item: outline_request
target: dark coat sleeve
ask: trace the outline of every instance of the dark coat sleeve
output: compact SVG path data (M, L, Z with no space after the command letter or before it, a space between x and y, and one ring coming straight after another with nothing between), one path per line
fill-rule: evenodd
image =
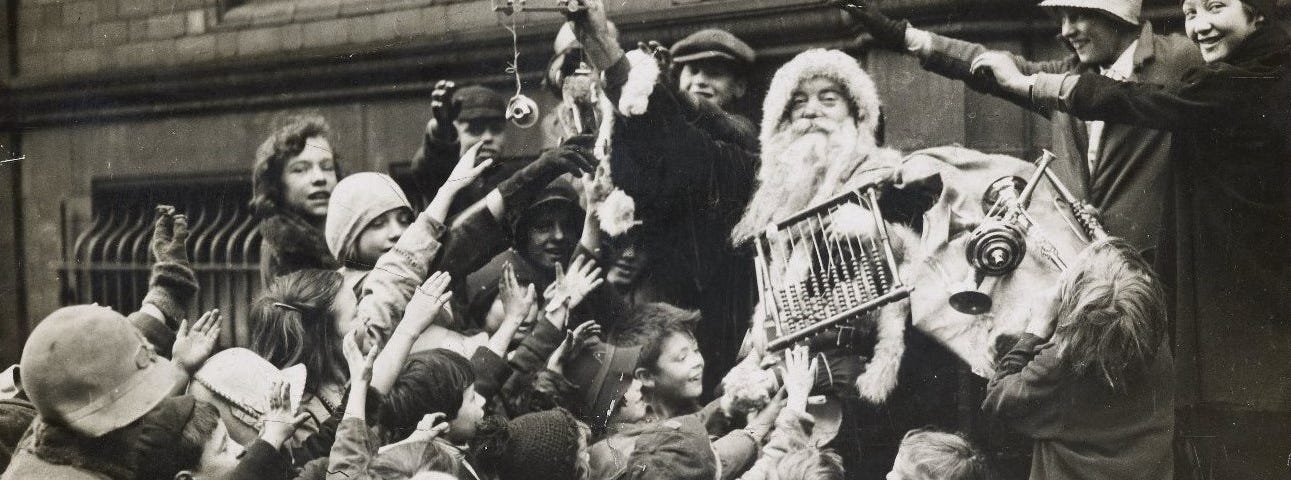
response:
M612 140L615 146L615 153L610 160L614 183L632 196L639 206L648 210L688 193L702 195L712 203L730 205L744 205L751 194L759 161L751 128L744 128L710 110L695 111L687 108L667 86L656 84L650 95L647 113L635 117L619 116L615 123ZM613 92L627 80L627 60L623 57L607 72L608 92ZM708 124L710 130L701 127ZM730 136L724 139L718 135Z
M411 166L417 186L425 195L432 196L448 179L458 159L457 155L460 150L458 142L447 142L436 138L428 133L423 133L423 139L422 144L411 159Z
M991 77L971 75L970 69L973 59L990 50L983 45L929 33L932 42L931 51L927 56L921 59L921 64L924 69L950 79L960 81L973 90L1001 98L1027 109L1046 116L1050 113L1046 107L1033 102L1028 97L1015 95L1000 87ZM1040 73L1062 73L1072 71L1077 67L1074 57L1062 60L1032 61L1017 55L1010 54L1020 71L1025 75Z
M1038 432L1050 430L1060 421L1061 396L1064 384L1064 369L1056 352L1057 348L1032 335L1024 334L1013 348L999 362L995 378L990 383L982 408L986 413L1003 421L1022 433L1034 436Z
M1243 103L1241 97L1268 87L1257 79L1234 77L1222 78L1211 76L1186 85L1176 92L1156 85L1118 81L1095 74L1082 74L1071 92L1059 106L1068 109L1071 114L1084 120L1104 120L1163 130L1187 130L1228 121L1232 116L1227 114Z

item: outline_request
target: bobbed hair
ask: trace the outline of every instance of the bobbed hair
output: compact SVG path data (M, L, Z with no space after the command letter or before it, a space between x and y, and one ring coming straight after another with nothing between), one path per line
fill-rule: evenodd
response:
M257 149L253 166L253 192L249 205L255 215L261 218L271 216L284 207L282 176L287 161L301 154L306 144L307 139L315 137L328 137L331 133L330 126L324 118L316 114L299 114L286 116L275 120L273 131L261 144ZM344 177L339 155L333 153L336 176L338 180Z

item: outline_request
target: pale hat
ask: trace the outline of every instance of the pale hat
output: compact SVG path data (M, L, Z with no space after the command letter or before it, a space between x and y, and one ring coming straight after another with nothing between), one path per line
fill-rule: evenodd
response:
M239 421L258 430L262 423L262 418L269 408L268 396L275 381L284 381L289 385L290 411L297 411L302 401L306 380L306 367L300 364L280 370L269 362L252 351L244 348L230 348L213 355L194 376L194 381L218 397L207 401L224 403Z
M1102 11L1133 25L1140 25L1140 14L1142 6L1142 0L1043 0L1038 6L1043 7L1060 7L1092 9Z

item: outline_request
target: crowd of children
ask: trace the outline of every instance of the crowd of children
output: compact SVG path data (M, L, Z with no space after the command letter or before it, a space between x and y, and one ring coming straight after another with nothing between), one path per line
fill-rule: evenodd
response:
M705 379L706 361L696 334L702 313L657 301L663 288L637 230L613 237L600 230L594 139L577 135L495 182L485 182L498 146L472 138L432 192L414 192L429 201L420 213L392 177L371 171L344 175L328 141L329 126L318 116L297 116L280 124L256 153L253 207L262 220L264 287L249 309L250 343L216 351L222 314L214 309L189 322L198 285L185 250L187 218L159 205L150 250L155 261L143 305L128 316L99 305L65 306L38 322L0 391L0 457L3 479L667 479L861 479L844 468L846 456L819 427L823 390L818 373L824 366L804 345L773 353L752 349L723 380ZM1093 242L1068 266L1059 284L1037 296L1026 332L1001 347L981 412L1034 439L1030 478L1174 478L1175 379L1165 294L1153 268L1131 244L1112 238ZM1084 118L1140 123L1150 127L1221 132L1216 139L1179 139L1180 164L1224 174L1219 178L1194 174L1197 194L1242 200L1229 184L1253 185L1251 205L1280 201L1285 190L1255 177L1286 168L1264 160L1288 158L1271 136L1289 133L1286 101L1288 40L1255 10L1232 0L1183 1L1188 20L1209 15L1221 40L1201 43L1206 64L1176 94L1122 85L1098 75L1021 75L1008 56L983 55L974 68L989 67L1002 87ZM920 428L906 433L886 479L992 479L987 457L954 432ZM495 131L493 107L458 106L460 141ZM1218 159L1239 146L1250 151L1235 166ZM1215 219L1205 211L1191 211L1184 229ZM1259 251L1266 264L1288 252Z

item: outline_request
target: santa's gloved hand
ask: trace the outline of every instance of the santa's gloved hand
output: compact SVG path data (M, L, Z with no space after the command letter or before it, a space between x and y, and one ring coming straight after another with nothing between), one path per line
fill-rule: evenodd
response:
M855 21L864 26L874 38L877 44L882 47L891 50L904 51L906 47L905 38L905 33L909 23L903 20L895 20L888 17L878 10L874 0L835 0L834 5L844 10Z
M499 184L497 188L502 197L508 216L514 217L530 204L547 185L562 175L568 173L580 178L585 174L593 172L596 163L596 159L589 147L583 146L589 144L588 135L578 135L567 140L559 147L546 151L536 160ZM594 136L590 141L594 142Z

